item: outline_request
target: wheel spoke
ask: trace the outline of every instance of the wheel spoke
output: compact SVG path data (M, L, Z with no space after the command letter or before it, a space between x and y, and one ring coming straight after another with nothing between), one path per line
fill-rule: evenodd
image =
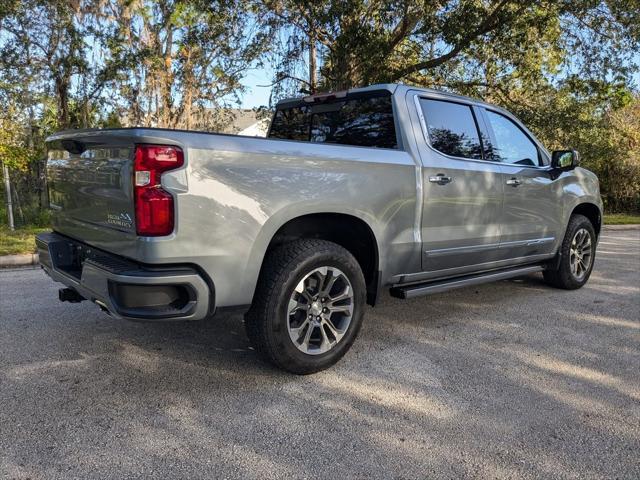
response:
M323 325L327 328L328 328L331 333L334 337L336 341L336 342L340 340L344 334L344 332L336 328L333 323L330 319L328 319L324 321Z
M310 325L310 322L308 318L304 320L304 322L298 327L290 327L289 329L289 333L291 338L294 342L295 343L299 345L301 342L302 333L304 332L304 329Z
M323 287L325 283L328 273L328 267L321 267L315 271L313 275L309 277L314 276L317 282L315 286L314 296L321 295Z
M588 267L588 263L583 259L579 261L581 262L580 263L582 270L583 273L586 273Z
M294 294L297 294L303 298L308 302L312 301L311 300L311 296L307 290L306 288L305 281L307 279L302 279L304 280L300 281L294 290Z
M591 240L589 234L585 232L582 243L582 250L590 249L591 245Z
M289 301L288 312L289 310L289 315L292 315L302 308L299 302L295 300L292 295Z
M346 285L344 290L340 293L335 296L331 297L329 297L329 305L331 306L338 302L345 300L352 297L352 295L350 285Z
M327 351L332 348L333 344L338 342L331 342L326 333L325 327L321 326L319 326L321 334L322 342L320 345L320 350L323 352Z
M308 349L310 345L309 346L310 339L315 328L314 326L309 323L311 322L306 322L310 325L309 326L306 331L304 338L302 342L302 346L304 346Z
M329 307L330 312L333 313L346 313L351 314L352 312L352 308L353 308L351 304L346 304L348 305L343 305L333 306Z
M335 283L338 279L340 275L335 275L333 270L329 270L325 279L325 281L322 289L320 293L321 296L328 296L330 293Z

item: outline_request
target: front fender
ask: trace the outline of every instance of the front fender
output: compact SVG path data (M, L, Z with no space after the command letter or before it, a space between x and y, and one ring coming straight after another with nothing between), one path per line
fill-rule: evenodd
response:
M563 201L563 228L561 238L566 234L566 229L570 218L573 213L579 206L587 204L594 205L598 208L601 218L603 213L603 204L600 193L598 180L596 175L590 171L580 167L561 175L562 187L562 193L561 197Z

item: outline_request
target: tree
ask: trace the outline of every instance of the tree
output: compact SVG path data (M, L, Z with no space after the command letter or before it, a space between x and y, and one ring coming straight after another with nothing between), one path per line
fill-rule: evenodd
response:
M628 76L637 59L633 54L640 45L640 5L637 0L613 1L582 0L569 2L560 0L524 2L517 0L457 0L426 2L411 0L356 0L305 2L298 0L261 0L262 17L269 28L280 27L291 42L285 50L276 79L293 77L288 70L305 51L318 51L321 88L332 90L385 82L402 82L459 89L483 87L486 91L506 91L513 85L532 86L572 74L591 79L610 79L618 75ZM309 80L299 77L300 85L309 86Z
M263 0L256 3L256 8L263 27L267 32L268 37L274 39L272 49L266 52L270 62L276 66L276 78L274 79L272 97L277 98L282 96L316 92L319 86L318 76L319 72L319 57L323 55L322 48L329 40L323 27L330 21L331 9L331 2L324 0L309 2L303 2L296 0Z
M203 1L162 0L158 2L112 0L105 2L96 13L96 18L108 21L102 43L113 63L120 66L121 73L116 77L115 90L118 95L118 107L127 124L189 129L193 128L212 129L220 125L222 119L216 118L220 106L235 98L242 89L240 79L265 48L266 38L259 32L252 30L253 23L245 0L207 2Z
M0 44L1 63L7 77L12 77L17 85L23 85L22 94L28 97L36 97L50 94L57 101L57 122L59 128L64 129L81 124L85 127L88 122L87 118L81 118L82 109L76 109L79 103L84 107L99 94L105 82L100 80L104 74L98 65L92 65L89 61L90 46L87 40L89 33L81 21L82 12L78 3L61 0L48 1L38 0L24 0L15 3L10 13L2 21L2 26L5 36ZM74 90L81 91L85 88L84 99L80 94L74 112ZM86 93L86 85L91 85L91 93ZM37 98L31 98L33 104L37 103Z

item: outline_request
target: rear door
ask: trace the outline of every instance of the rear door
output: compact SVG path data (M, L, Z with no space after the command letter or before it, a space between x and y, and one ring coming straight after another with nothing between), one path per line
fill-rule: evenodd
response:
M422 129L423 138L417 140L422 161L423 207L422 220L423 270L438 276L442 274L454 274L483 269L498 256L500 236L500 217L503 195L502 173L499 165L485 161L487 140L481 133L477 109L472 104L431 94L420 94L413 97Z
M533 138L519 123L502 112L486 108L481 113L485 119L491 141L490 160L500 162L502 174L500 179L504 189L504 202L500 219L501 227L500 247L502 259L525 260L533 256L551 254L557 237L562 230L558 220L562 218L561 205L555 192L556 184L546 154Z

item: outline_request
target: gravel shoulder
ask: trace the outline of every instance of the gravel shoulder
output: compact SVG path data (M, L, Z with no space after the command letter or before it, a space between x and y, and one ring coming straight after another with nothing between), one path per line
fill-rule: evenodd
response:
M225 315L203 323L134 323L110 319L86 302L75 306L57 302L57 286L37 268L0 270L0 478L36 479L115 478L360 478L640 478L640 230L606 231L599 245L594 274L585 289L569 292L546 287L539 275L405 301L385 297L379 306L367 312L363 331L351 351L335 368L309 377L290 376L265 365L248 346L240 315Z

